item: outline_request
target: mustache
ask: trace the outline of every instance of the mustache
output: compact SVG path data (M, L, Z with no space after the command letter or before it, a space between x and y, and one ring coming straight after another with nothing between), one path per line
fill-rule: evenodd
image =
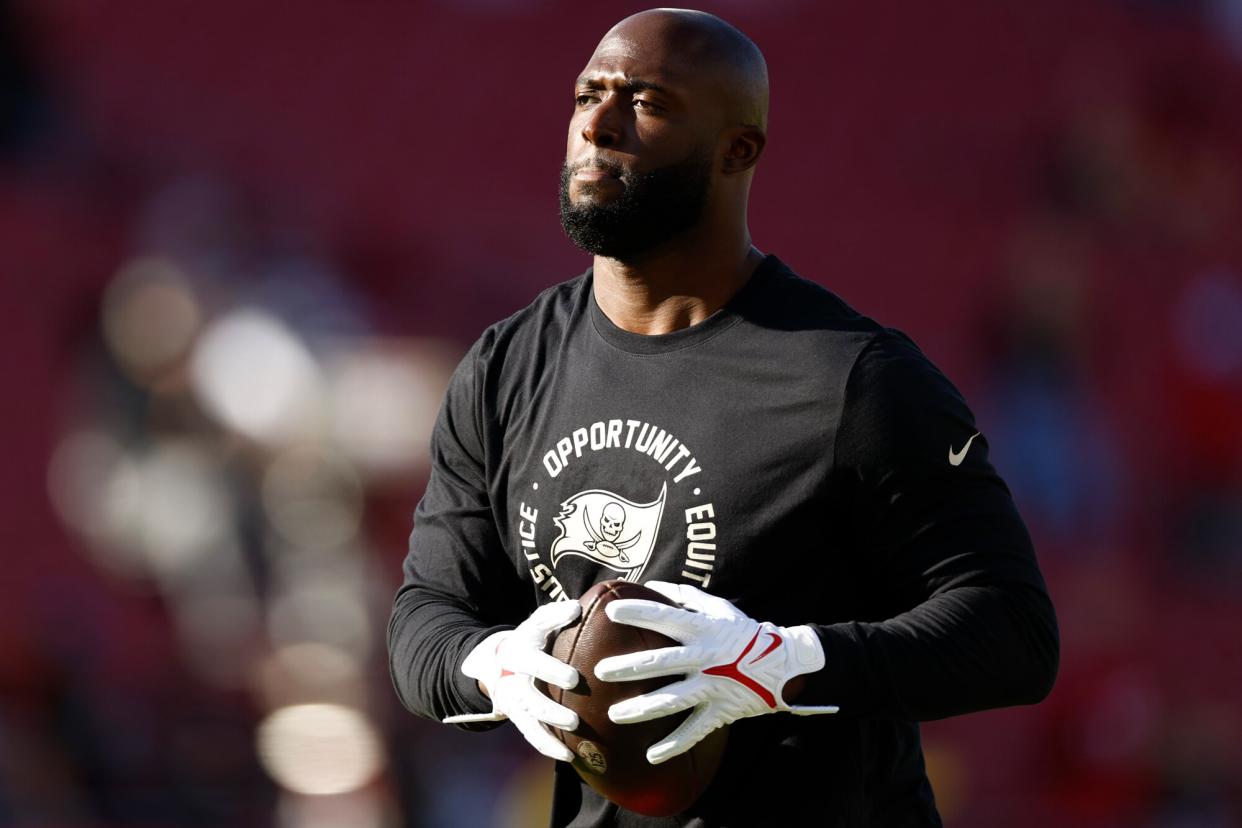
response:
M615 162L608 161L605 159L597 158L584 161L572 165L566 165L567 172L571 176L581 170L586 169L596 170L604 172L616 178L624 179L630 173L623 166Z

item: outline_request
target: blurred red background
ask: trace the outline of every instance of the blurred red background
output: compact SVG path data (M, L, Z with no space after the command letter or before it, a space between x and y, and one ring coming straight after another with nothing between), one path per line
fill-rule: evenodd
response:
M606 28L637 6L508 1L259 4L1 0L0 14L0 284L4 378L0 606L0 824L20 826L455 826L544 824L548 768L506 729L477 737L416 720L397 708L384 668L383 629L425 469L427 432L450 368L484 327L590 264L559 232L555 190L575 76ZM967 394L1033 533L1061 620L1064 661L1048 702L925 726L929 767L947 823L959 826L1225 826L1242 824L1242 49L1242 5L1237 0L912 4L779 2L706 4L748 33L768 57L773 92L770 138L751 202L755 242L881 321L907 331Z

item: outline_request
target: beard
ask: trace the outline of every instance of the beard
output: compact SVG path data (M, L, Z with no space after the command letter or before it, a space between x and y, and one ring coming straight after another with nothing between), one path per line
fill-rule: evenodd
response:
M624 189L617 199L603 203L572 203L568 194L572 171L566 164L562 165L560 181L560 210L562 227L572 242L586 252L622 261L631 261L697 225L703 214L711 179L712 157L708 151L694 153L682 161L643 173L626 173L617 168ZM578 182L579 193L589 195L598 188L589 182Z

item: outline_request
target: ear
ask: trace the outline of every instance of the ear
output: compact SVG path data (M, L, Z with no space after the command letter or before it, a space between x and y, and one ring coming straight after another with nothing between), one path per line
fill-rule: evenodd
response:
M727 131L723 137L727 144L723 162L723 172L727 174L735 174L751 169L758 161L763 151L766 141L766 135L760 128L753 126L738 126Z

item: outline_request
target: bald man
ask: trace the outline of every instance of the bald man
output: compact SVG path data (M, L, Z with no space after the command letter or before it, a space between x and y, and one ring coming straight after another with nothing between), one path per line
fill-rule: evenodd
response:
M1059 650L1055 617L1027 532L987 455L987 443L958 392L905 335L881 326L754 246L747 227L748 188L766 143L768 84L764 59L751 40L724 21L701 12L661 9L627 17L606 34L577 80L561 184L561 219L569 239L595 257L584 275L546 290L529 307L483 332L452 378L432 441L433 476L419 507L389 630L390 667L398 693L410 711L473 729L510 720L535 749L557 760L553 826L923 826L940 824L923 761L917 721L1042 700L1054 682ZM678 756L718 727L730 727L725 759L712 785L684 814L642 818L600 797L570 770L571 753L548 728L574 729L577 717L536 689L536 680L572 688L578 673L542 651L551 634L578 618L577 596L609 577L643 582L674 602L614 601L607 612L615 621L664 632L680 645L599 662L595 674L606 682L673 675L673 685L610 707L613 721L635 723L691 710L687 719L646 753L653 764Z

